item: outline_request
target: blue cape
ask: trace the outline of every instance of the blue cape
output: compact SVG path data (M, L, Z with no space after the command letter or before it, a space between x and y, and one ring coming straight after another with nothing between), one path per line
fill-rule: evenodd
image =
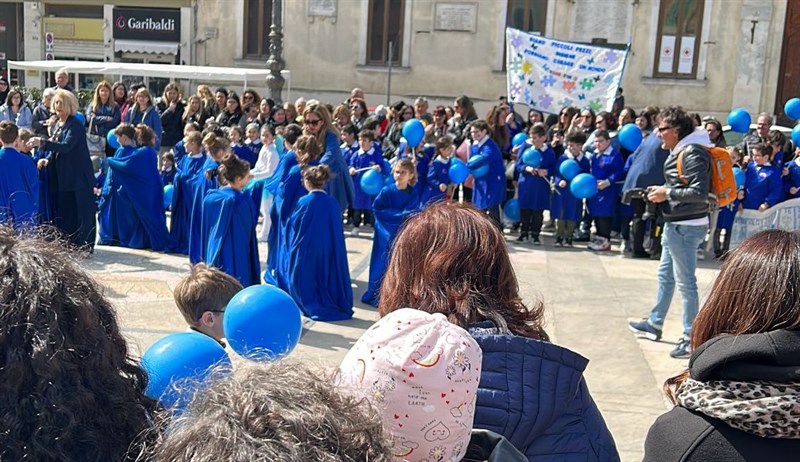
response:
M189 254L190 262L193 264L203 261L203 243L201 235L203 201L208 191L218 188L217 176L209 180L206 176L207 171L217 169L219 165L211 156L207 156L204 164L192 180L190 221L189 234Z
M285 219L281 214L281 210L284 199L281 191L293 167L298 164L294 151L290 150L285 152L281 157L278 165L273 175L264 181L264 186L273 196L273 202L269 211L272 224L267 237L268 251L264 279L270 283L275 284L275 273L277 266L277 262L280 251L282 230L285 226Z
M29 228L35 226L38 212L39 190L39 183L36 167L32 159L11 148L2 148L0 152L0 197L0 223L11 223L15 229Z
M392 242L405 219L420 208L421 203L417 190L410 186L403 190L398 190L396 183L383 188L373 201L373 212L375 221L372 251L370 259L369 282L367 290L361 298L361 302L377 306L379 297L378 293L383 275L387 264Z
M175 251L184 254L188 254L191 217L195 183L198 173L205 163L205 157L193 158L187 155L176 164L176 174L173 183L173 194L171 206L170 234L175 242Z
M288 260L286 279L288 286L284 288L298 304L305 315L315 320L326 321L336 321L350 319L353 314L353 295L339 205L333 198L321 191L315 191L299 199L297 205L288 222L288 237L287 254L283 257Z
M237 191L229 187L222 188L208 191L202 203L202 219L203 259L209 266L213 266L238 279L244 287L260 284L260 267L255 229L259 211L250 194Z
M342 211L347 209L349 205L353 203L354 197L354 186L348 170L348 166L345 162L339 147L339 139L334 132L328 131L325 137L325 149L320 160L320 164L325 164L329 166L331 173L331 178L326 185L326 190L339 204Z

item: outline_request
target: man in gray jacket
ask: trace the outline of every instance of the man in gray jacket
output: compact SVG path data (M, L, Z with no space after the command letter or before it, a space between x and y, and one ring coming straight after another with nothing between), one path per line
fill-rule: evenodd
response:
M662 140L662 147L671 151L664 164L665 185L648 187L648 201L661 204L665 223L662 238L663 249L658 272L658 289L656 301L648 318L629 323L629 328L638 335L656 341L661 338L663 324L677 284L683 303L683 335L670 355L675 358L686 358L690 356L689 338L693 321L699 309L699 299L695 273L697 262L697 248L704 240L709 225L710 155L705 148L712 145L706 131L701 127L695 128L689 115L679 107L670 107L660 111L657 136ZM679 157L681 165L680 174L678 170Z

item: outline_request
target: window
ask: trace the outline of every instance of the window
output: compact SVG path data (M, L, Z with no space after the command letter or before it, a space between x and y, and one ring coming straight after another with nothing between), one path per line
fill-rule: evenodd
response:
M700 45L700 35L702 27L703 7L703 0L662 0L660 6L656 48L658 52L653 75L657 77L688 79L695 79L697 74L698 60Z
M370 0L369 5L367 51L367 65L387 65L389 58L389 47L392 46L392 61L394 65L400 65L403 46L403 31L405 4L405 0Z
M547 0L508 0L507 16L506 25L512 28L527 32L537 33L541 35L545 35L547 12ZM503 40L503 60L502 69L505 70L506 62L506 52L505 40Z
M51 17L79 18L98 19L104 19L104 7L101 5L96 6L76 5L45 4L45 15Z
M272 22L272 0L245 0L244 19L244 48L243 53L245 58L264 58L269 56L269 35Z

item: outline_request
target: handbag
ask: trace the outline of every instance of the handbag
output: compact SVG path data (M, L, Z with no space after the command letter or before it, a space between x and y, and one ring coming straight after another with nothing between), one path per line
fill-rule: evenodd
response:
M89 126L87 132L86 140L88 149L91 155L96 155L101 157L105 157L106 140L102 135L92 134L92 129L95 116L92 116L90 120Z

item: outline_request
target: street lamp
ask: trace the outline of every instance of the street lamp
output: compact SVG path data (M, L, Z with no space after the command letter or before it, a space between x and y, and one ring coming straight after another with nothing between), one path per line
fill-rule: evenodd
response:
M272 0L272 22L269 35L270 41L269 49L270 53L266 64L270 71L270 75L267 78L267 85L270 91L270 98L275 101L276 105L281 105L282 101L281 94L284 83L284 79L280 72L285 68L285 62L282 57L283 46L282 45L282 6L283 0Z

